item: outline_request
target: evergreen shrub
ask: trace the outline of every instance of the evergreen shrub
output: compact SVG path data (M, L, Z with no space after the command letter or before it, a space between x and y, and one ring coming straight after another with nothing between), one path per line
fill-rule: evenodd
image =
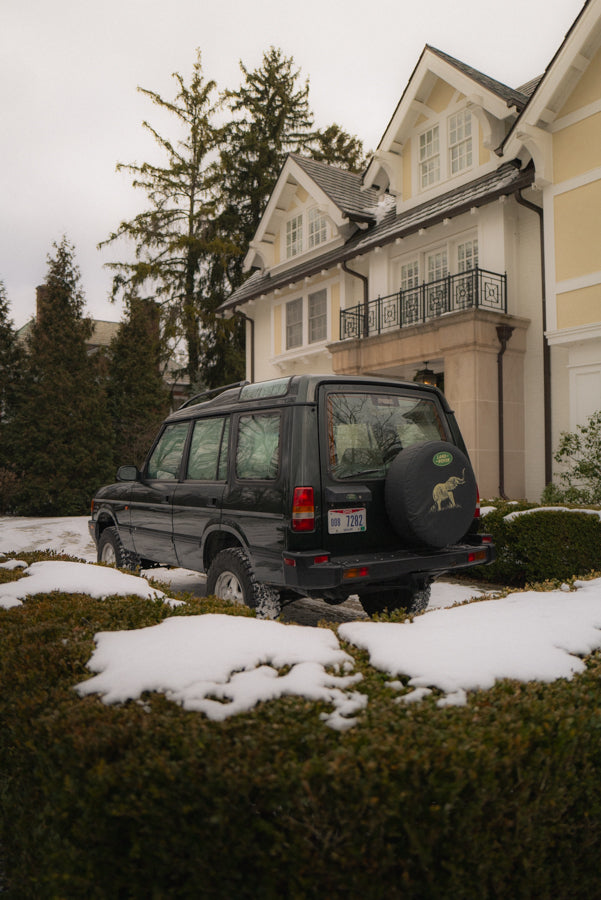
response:
M469 577L475 576L494 583L518 586L549 580L567 580L575 576L582 576L601 569L601 519L598 514L562 509L551 510L527 503L508 503L499 501L496 509L482 518L480 530L492 534L498 558L490 565L469 570ZM526 514L507 519L510 513L532 510Z
M551 684L502 682L489 691L472 693L467 707L439 709L432 699L410 706L396 704L386 676L368 666L366 654L352 649L370 701L357 726L343 733L330 730L319 720L320 705L294 697L272 702L218 724L179 707L157 693L142 700L108 707L96 697L80 698L72 687L85 678L96 631L149 626L168 616L215 610L215 601L193 601L175 609L140 598L95 599L57 593L28 600L20 607L0 612L0 841L3 846L7 900L11 898L277 898L400 898L481 900L486 897L585 899L601 895L598 843L601 815L598 774L601 763L601 657L590 656L584 674Z

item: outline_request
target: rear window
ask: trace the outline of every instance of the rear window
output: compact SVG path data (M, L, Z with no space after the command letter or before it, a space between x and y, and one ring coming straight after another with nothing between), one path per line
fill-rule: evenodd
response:
M375 392L330 392L327 398L327 426L329 465L330 471L335 478L344 479L367 474L377 477L385 474L391 462L400 450L420 442L447 439L444 424L434 400L404 396L395 393Z

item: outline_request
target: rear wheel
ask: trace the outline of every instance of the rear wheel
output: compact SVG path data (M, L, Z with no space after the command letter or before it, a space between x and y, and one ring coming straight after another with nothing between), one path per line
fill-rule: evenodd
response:
M361 603L366 613L370 616L388 610L403 609L410 614L422 613L428 606L431 594L431 585L427 584L416 587L401 587L360 597Z
M279 592L273 588L257 581L248 556L241 548L227 548L216 555L209 568L207 578L207 595L214 595L221 599L255 609L259 618L277 618L281 609Z
M97 551L97 561L119 568L125 568L133 570L137 568L138 561L136 556L124 549L117 527L107 527L102 532L98 542Z

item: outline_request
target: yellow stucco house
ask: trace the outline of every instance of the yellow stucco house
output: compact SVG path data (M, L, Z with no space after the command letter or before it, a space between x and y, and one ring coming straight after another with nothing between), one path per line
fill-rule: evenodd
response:
M245 260L251 275L221 308L224 313L242 312L247 318L247 377L254 381L300 372L363 374L435 380L442 388L456 412L474 464L482 496L538 497L552 475L552 453L561 431L571 429L601 406L601 0L588 0L542 77L513 89L432 47L425 47L377 149L362 176L291 154L285 163Z

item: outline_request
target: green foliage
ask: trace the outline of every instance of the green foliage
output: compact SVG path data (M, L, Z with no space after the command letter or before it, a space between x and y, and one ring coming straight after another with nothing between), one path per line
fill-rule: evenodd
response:
M559 475L559 485L553 484L547 486L542 498L543 502L565 502L591 504L601 504L601 409L589 417L585 425L578 425L575 432L563 432L554 458L563 468Z
M582 576L601 569L601 520L598 514L581 512L539 509L535 504L524 503L512 504L500 501L494 512L489 513L482 519L481 530L491 534L496 548L497 558L492 564L470 570L469 577L477 576L494 583L521 586L550 579L569 580L573 575ZM527 514L508 519L511 514L522 510L534 510Z
M601 661L597 654L589 658L584 674L551 684L502 682L489 691L473 692L466 707L438 709L432 699L410 707L397 704L384 676L369 667L366 654L352 649L370 702L358 725L343 734L327 729L319 719L320 705L291 697L259 706L254 712L217 723L182 709L157 693L144 696L143 702L106 706L96 697L80 698L72 687L85 678L95 632L155 625L167 616L207 612L202 602L174 609L135 597L96 601L77 595L54 594L29 600L21 607L0 612L0 797L0 837L5 861L7 897L252 898L389 898L401 900L498 897L584 900L599 895L598 835L601 824L598 772L601 764Z
M71 515L87 513L91 496L112 474L111 436L104 391L96 361L87 355L86 340L91 335L91 322L83 317L84 300L72 246L65 237L60 244L54 244L56 255L48 258L48 272L38 311L38 318L32 329L23 366L23 373L14 397L14 412L4 430L6 452L13 463L18 479L18 489L13 502L14 511L26 515Z
M169 396L163 378L165 350L162 345L160 326L160 313L156 303L133 296L129 304L128 313L110 347L108 363L107 395L114 436L114 465L134 463L141 466L153 439L169 409Z

